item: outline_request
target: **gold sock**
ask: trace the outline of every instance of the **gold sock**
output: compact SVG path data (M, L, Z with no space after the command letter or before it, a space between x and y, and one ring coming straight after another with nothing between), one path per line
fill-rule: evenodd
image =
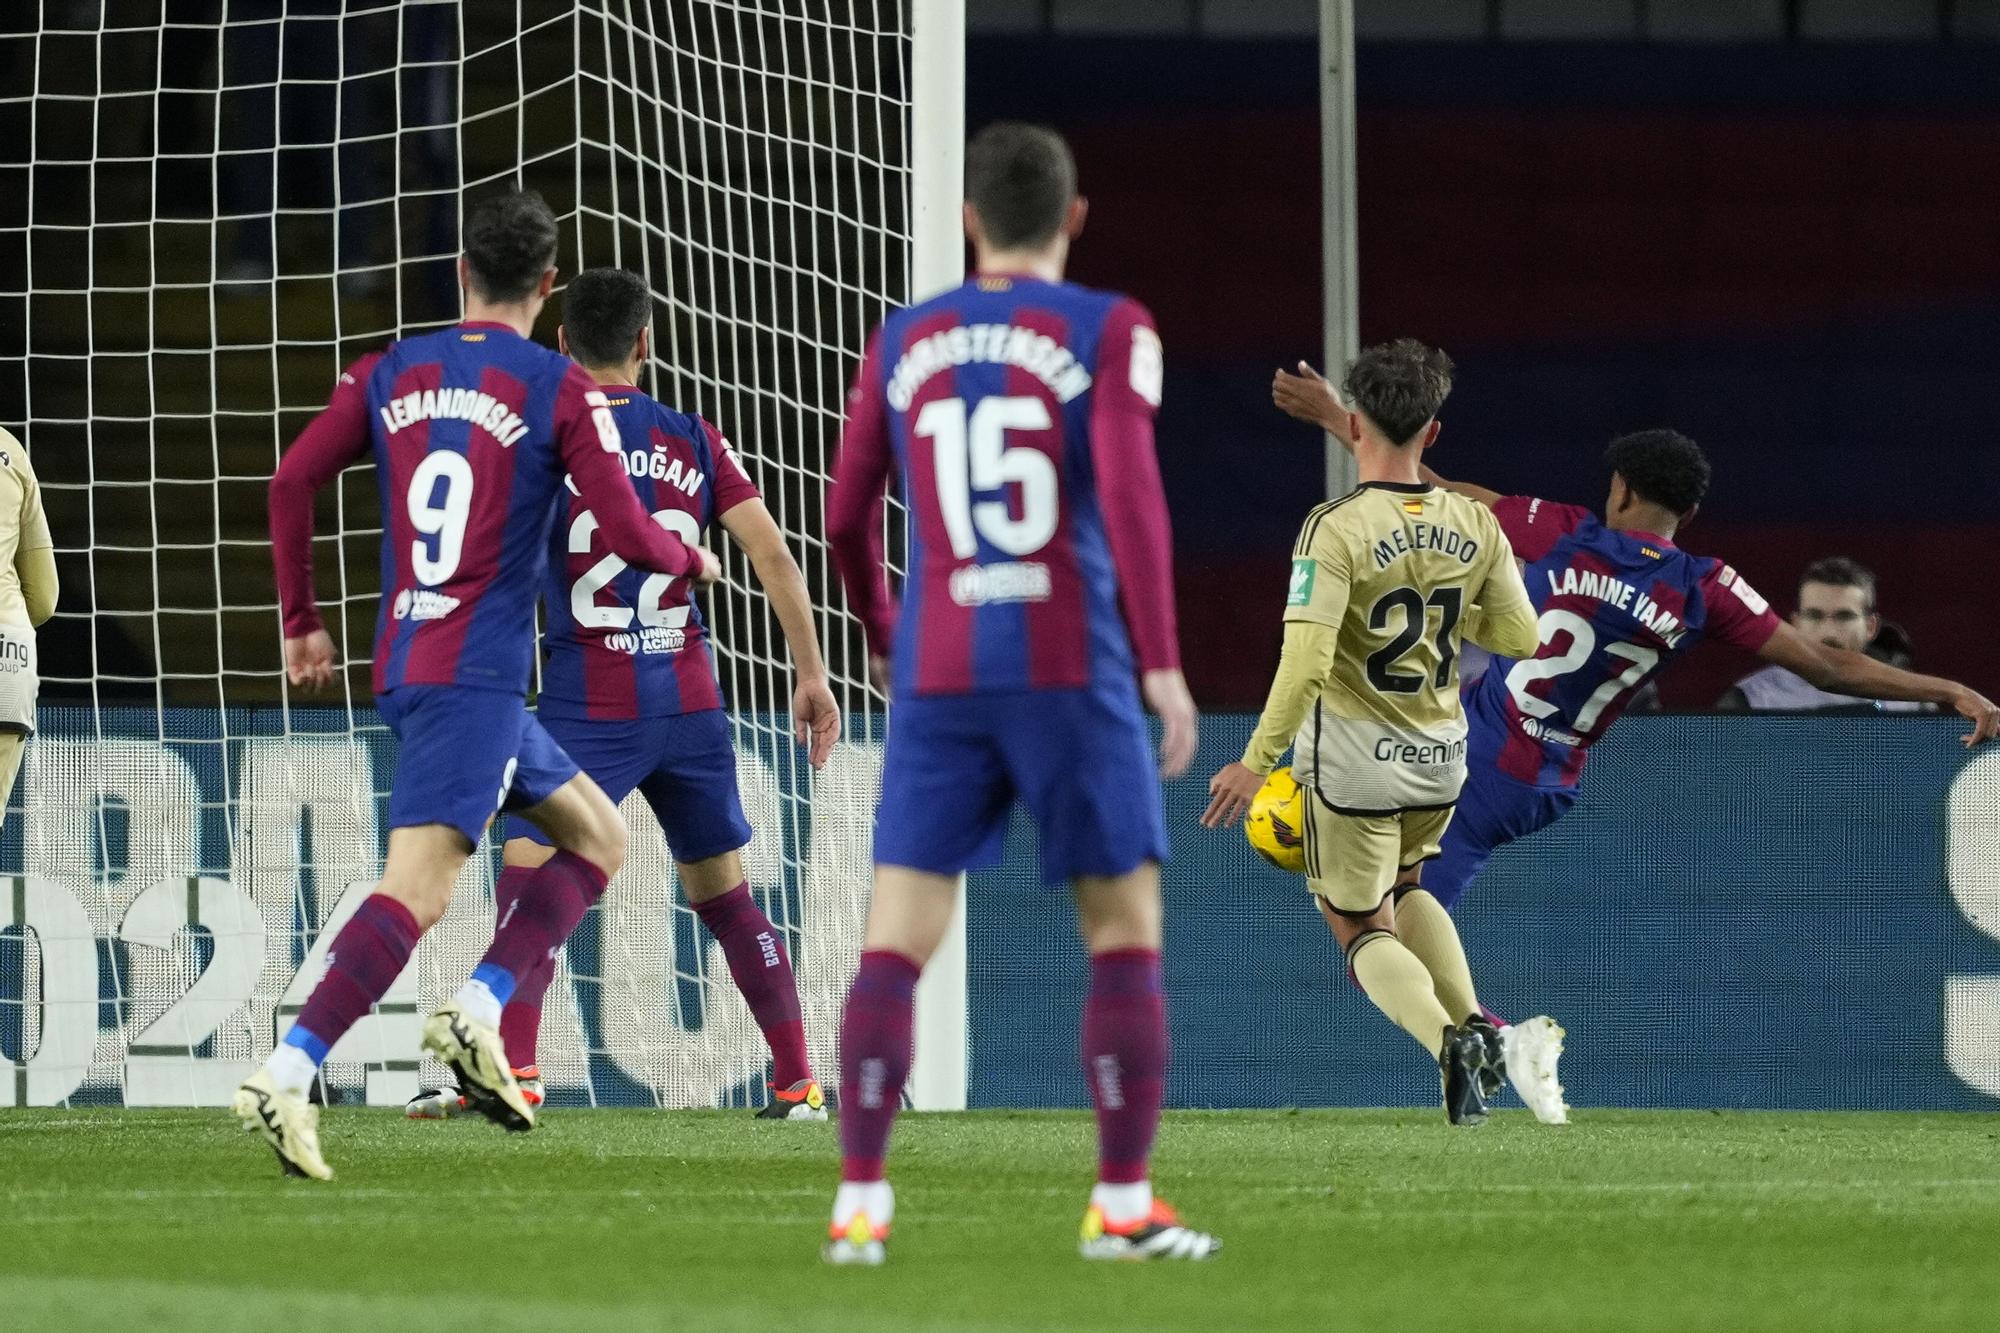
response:
M1419 959L1430 975L1438 999L1455 1023L1481 1013L1467 959L1453 921L1441 904L1429 893L1419 888L1404 893L1395 904L1396 934L1410 952Z
M1430 975L1420 960L1394 935L1386 931L1372 931L1362 936L1349 951L1348 962L1361 986L1381 1011L1436 1056L1441 1051L1443 1030L1454 1022L1438 1000Z

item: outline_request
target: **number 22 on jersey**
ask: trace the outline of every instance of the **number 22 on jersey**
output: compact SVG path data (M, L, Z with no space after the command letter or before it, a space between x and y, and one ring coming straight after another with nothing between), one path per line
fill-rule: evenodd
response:
M579 576L571 589L570 609L577 627L618 630L630 629L635 619L635 609L621 604L599 605L596 596L630 567L616 554L607 554ZM643 627L684 628L691 610L686 602L673 606L662 606L677 577L657 572L651 573L640 587L636 610L637 623ZM700 544L701 528L693 515L681 509L662 509L651 514L654 521L692 547ZM571 555L589 555L599 523L594 514L585 509L572 522L568 536L568 549Z

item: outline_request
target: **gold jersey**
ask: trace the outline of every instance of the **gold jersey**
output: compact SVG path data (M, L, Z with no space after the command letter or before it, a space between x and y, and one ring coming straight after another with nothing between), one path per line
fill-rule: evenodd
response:
M12 434L0 428L0 622L22 626L32 624L18 566L21 553L48 550L53 545L42 501L41 491L26 450Z
M1536 617L1507 539L1492 512L1474 500L1429 485L1372 482L1311 512L1295 547L1285 619L1315 623L1338 635L1329 672L1294 741L1294 773L1342 813L1371 814L1449 806L1463 783L1466 727L1458 690L1459 649L1467 632L1484 647L1509 656L1530 656L1537 646Z

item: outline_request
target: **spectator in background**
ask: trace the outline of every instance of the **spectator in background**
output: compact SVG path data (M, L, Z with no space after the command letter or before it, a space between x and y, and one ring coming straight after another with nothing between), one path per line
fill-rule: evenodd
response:
M1908 670L1912 656L1910 638L1899 626L1883 624L1876 608L1876 577L1866 567L1847 557L1827 557L1808 566L1801 578L1792 623L1800 632L1830 647L1862 652ZM1901 702L1882 702L1828 693L1775 663L1744 677L1716 702L1718 711L1921 711L1921 705Z

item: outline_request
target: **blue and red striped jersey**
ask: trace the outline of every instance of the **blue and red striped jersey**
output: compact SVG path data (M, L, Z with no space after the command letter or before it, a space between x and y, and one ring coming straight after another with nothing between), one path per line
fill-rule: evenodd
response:
M1499 731L1498 768L1519 782L1567 788L1577 784L1590 746L1607 731L1639 687L1706 635L1754 653L1776 632L1779 620L1762 597L1728 566L1713 558L1688 554L1657 535L1607 528L1589 509L1525 497L1506 497L1494 509L1518 557L1525 562L1524 579L1539 616L1540 647L1532 659L1495 658L1466 700L1471 725Z
M635 570L603 546L596 517L581 496L570 488L549 540L548 572L544 589L544 656L539 711L552 716L625 720L721 708L723 702L702 616L690 596L689 580ZM655 522L691 545L702 544L706 529L736 506L761 496L723 435L706 420L670 409L633 387L604 387L623 442L626 468L636 497Z
M271 534L285 636L292 640L322 629L313 594L312 494L372 449L382 512L381 585L372 684L378 695L406 685L463 686L526 693L534 654L534 604L543 584L549 536L565 474L595 503L607 540L635 563L680 574L698 566L700 557L685 542L651 523L627 485L624 450L606 396L575 363L498 323L469 322L404 340L359 360L342 375L330 399L282 459L271 483Z
M1160 341L1143 306L1117 294L1019 276L981 275L933 299L891 314L876 334L856 378L829 502L828 535L852 608L866 627L872 649L890 656L894 692L935 695L1082 687L1179 665L1172 593L1171 538L1151 432L1163 381ZM908 513L908 560L898 616L882 562L880 509L884 484L893 471Z

